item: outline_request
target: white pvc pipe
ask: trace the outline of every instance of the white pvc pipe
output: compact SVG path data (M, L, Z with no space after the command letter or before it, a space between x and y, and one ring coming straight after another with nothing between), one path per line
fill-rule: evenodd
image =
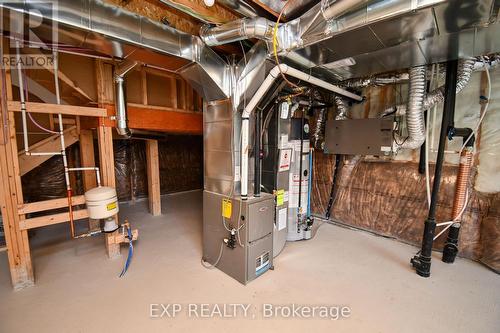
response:
M29 152L29 145L28 134L26 112L27 114L26 105L26 100L24 86L24 76L22 72L22 64L20 56L20 45L18 41L16 41L16 50L17 70L19 86L20 101L21 105L22 128L24 149L26 155L31 156L50 156L61 155L61 152Z
M242 114L241 147L241 173L241 195L242 199L246 199L248 195L248 163L249 141L249 118L251 114L271 86L281 73L289 75L311 84L325 89L346 97L353 99L357 101L361 101L362 97L346 90L298 70L285 64L280 65L276 65L269 73L259 88L244 109Z
M99 167L78 167L74 168L68 168L68 171L72 172L73 171L95 171L96 173L97 186L99 187L101 186L100 173Z

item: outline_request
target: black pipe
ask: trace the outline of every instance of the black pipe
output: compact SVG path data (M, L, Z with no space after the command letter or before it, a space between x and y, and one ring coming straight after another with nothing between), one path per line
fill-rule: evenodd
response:
M256 114L255 123L255 134L254 157L254 197L260 197L261 189L261 113L262 111L258 108L255 113Z
M430 275L432 248L436 225L435 219L443 165L444 159L444 152L450 129L450 125L452 121L451 117L454 115L457 78L458 61L454 60L447 63L446 71L445 96L442 119L438 152L436 161L434 178L430 206L427 218L424 225L424 230L420 254L413 257L410 262L416 270L417 274L423 277L429 277Z
M332 183L329 200L325 214L325 218L328 220L329 219L331 215L331 211L336 195L337 189L336 184L339 172L339 169L342 155L336 153L336 157Z
M426 160L425 153L426 149L426 145L428 144L427 140L421 145L420 150L419 161L418 170L419 174L424 174L425 172ZM426 115L427 111L425 111L424 114L424 123L427 128L426 117L427 119Z
M302 183L303 163L303 152L304 136L304 132L305 118L304 111L302 111L301 124L300 144L299 173L299 194L298 201L299 213L300 211L301 206L302 190ZM312 106L312 101L311 104Z

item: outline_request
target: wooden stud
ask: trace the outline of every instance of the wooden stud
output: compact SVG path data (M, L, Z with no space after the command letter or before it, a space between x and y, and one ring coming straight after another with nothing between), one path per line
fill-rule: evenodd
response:
M97 137L98 141L101 178L102 185L116 188L116 184L114 168L114 159L112 133L112 128L105 126L106 122L106 118L99 118L99 125L97 129ZM114 103L113 92L112 68L98 59L96 59L96 73L97 87L98 105L101 107L108 103ZM120 244L115 244L108 240L118 233L116 232L105 234L105 242L107 254L109 258L115 258L120 256ZM118 221L118 215L115 216L117 223Z
M86 107L70 105L43 103L31 102L26 102L26 111L33 113L56 114L83 116L99 117L103 117L107 116L107 112L104 108ZM21 112L21 106L20 102L14 101L8 101L8 111Z
M98 128L99 155L101 175L102 177L102 185L116 188L116 183L115 179L114 166L113 143L112 136L112 128L101 125ZM114 258L120 256L120 245L118 244L111 243L106 240L106 245L107 253L109 258ZM105 238L113 237L114 233L106 234ZM116 216L117 222L119 218Z
M6 119L0 116L0 174L1 178L0 187L0 202L7 248L8 250L8 257L11 279L14 289L20 289L34 285L34 277L32 265L27 231L20 229L19 224L18 205L23 203L23 197L17 152L17 145L14 118L14 114L7 111L7 101L0 99L0 106L4 114L7 115ZM5 82L7 89L6 98L12 98L10 73L10 69L1 72L1 79ZM8 43L2 43L3 49ZM8 123L3 123L5 119Z
M80 159L82 167L91 167L95 166L94 143L93 134L91 130L81 130L79 138L80 146ZM95 171L83 171L83 181L84 191L87 191L97 186L96 175Z
M147 74L145 70L143 68L141 71L141 81L142 99L142 104L144 105L148 105L148 99L147 80Z
M94 147L94 143L93 134L91 130L80 130L80 161L82 167L91 167L95 166ZM96 175L95 171L82 171L83 179L83 186L85 192L97 186L97 182ZM93 219L89 219L88 225L90 231L96 230L100 228L100 221Z
M158 140L146 140L147 173L148 183L148 189L149 205L150 213L154 216L161 215L161 201L160 182L159 165Z
M30 156L25 154L24 150L16 153L20 168L19 172L21 176L24 175L38 166L52 157L47 155L35 156ZM30 151L35 152L58 152L61 150L59 134L55 134L34 144L30 147ZM65 140L65 146L68 147L78 141L78 137L76 127L75 125L64 130Z
M29 203L25 203L18 206L18 214L20 215L37 212L45 211L55 209L68 207L68 200L65 196L64 198L60 198L41 201ZM75 196L71 197L73 206L77 205L81 205L85 204L85 199L83 195L78 195L80 196Z
M19 225L21 230L25 230L35 228L57 224L67 222L71 221L70 220L69 212L65 212L56 214L43 216L20 220ZM87 209L81 209L79 210L73 210L73 218L75 221L81 219L85 219L89 217Z
M177 79L173 78L170 78L169 81L170 82L169 86L171 105L172 107L177 109L178 108L177 89Z

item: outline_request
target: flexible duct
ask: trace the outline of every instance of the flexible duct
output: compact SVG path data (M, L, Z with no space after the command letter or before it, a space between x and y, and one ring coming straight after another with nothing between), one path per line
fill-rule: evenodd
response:
M256 17L254 18L245 18L233 21L216 27L204 26L200 29L200 37L207 45L212 46L224 44L246 39L255 38L269 41L272 40L273 29L275 23L262 17Z
M476 61L472 59L467 60L463 60L459 62L458 71L458 79L457 83L456 92L458 93L465 88L469 81L473 70L475 66ZM424 100L422 112L431 108L436 104L444 102L444 86L442 86L427 94ZM389 114L396 113L399 115L405 114L407 110L407 105L403 104L388 108L381 113L381 116L385 116Z
M425 91L426 87L426 66L417 66L419 67L414 67L409 70L409 76L410 80L409 85L409 97L407 106L406 121L408 137L404 138L397 134L395 134L395 149L415 149L421 146L425 140L425 127L423 111Z
M342 120L347 119L348 107L346 100L340 96L336 95L335 94L334 101L337 109L337 113L335 119L338 120Z
M126 88L125 77L127 73L131 70L137 65L137 61L125 61L118 65L115 69L114 78L116 94L115 100L116 110L116 129L119 135L129 137L131 136L131 132L128 126L127 108L126 93Z
M314 148L319 149L323 149L324 143L324 138L325 124L327 116L328 110L326 105L322 105L319 109L318 114L316 121L316 125L312 136L313 138L313 144ZM313 90L313 98L321 101L323 98L318 90Z

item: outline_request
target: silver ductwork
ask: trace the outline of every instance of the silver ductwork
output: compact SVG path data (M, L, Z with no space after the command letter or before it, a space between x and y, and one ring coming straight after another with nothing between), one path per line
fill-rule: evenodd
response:
M426 84L426 66L420 66L418 67L414 67L409 70L409 95L406 116L406 123L408 134L405 138L395 133L395 150L402 149L415 149L420 147L425 141L425 126L423 113Z
M230 43L232 42L254 38L268 41L272 41L273 29L275 23L267 19L260 17L254 18L245 18L230 22L216 27L204 26L200 29L200 37L207 45L212 46Z
M202 42L200 38L182 32L160 23L99 0L48 0L41 2L22 1L18 2L0 2L0 8L4 17L2 30L12 35L16 33L10 30L15 24L6 24L10 21L17 21L17 26L23 26L23 21L30 19L42 22L39 26L30 27L30 33L37 36L39 40L50 41L48 45L35 45L39 47L53 48L57 47L62 51L66 50L78 53L132 60L177 72L188 80L195 80L199 83L193 87L208 100L228 98L231 94L228 66L224 60Z
M128 126L127 106L125 77L139 62L131 60L126 60L115 67L114 77L115 87L115 96L116 118L116 129L118 134L130 138L131 136L131 132Z
M336 19L350 11L356 9L370 1L371 0L321 0L321 11L325 20Z

